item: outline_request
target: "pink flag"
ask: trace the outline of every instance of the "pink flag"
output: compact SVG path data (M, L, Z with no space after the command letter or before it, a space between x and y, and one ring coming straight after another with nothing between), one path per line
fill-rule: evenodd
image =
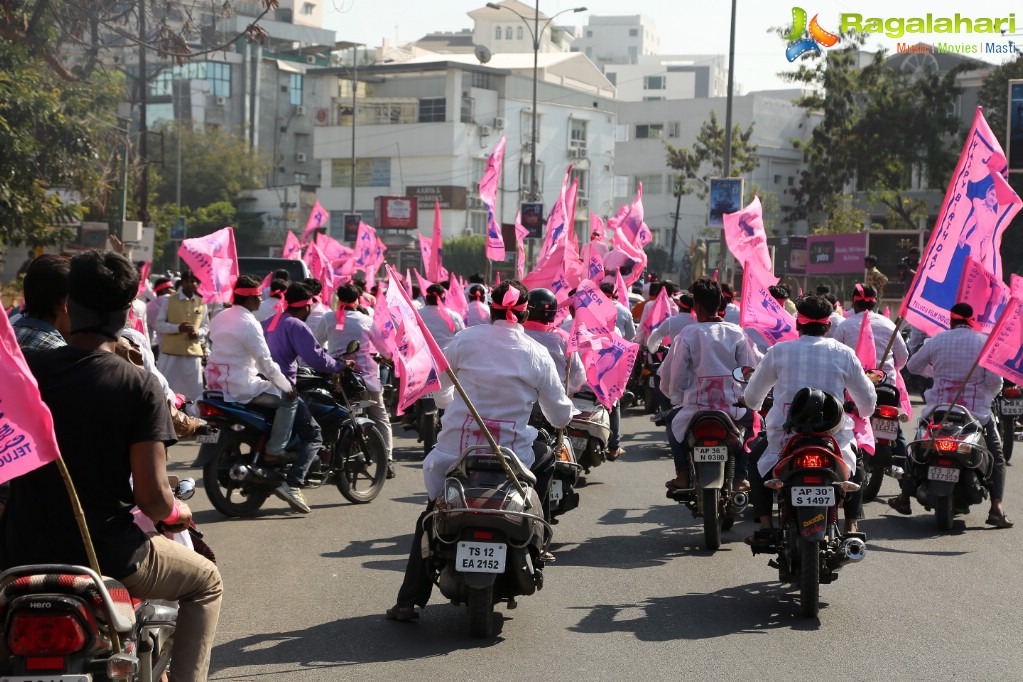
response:
M1014 295L1009 301L980 354L979 365L1016 384L1023 385L1023 304Z
M890 319L890 307L888 306L887 305L883 313L885 317Z
M355 248L355 261L357 269L367 271L373 264L375 260L376 248L376 232L374 228L360 221L357 236Z
M446 297L445 304L452 310L456 312L462 317L463 321L467 321L469 308L464 287L459 284L453 273L449 275L449 288Z
M718 281L719 271L718 269L715 269L712 277L712 281L716 282Z
M328 302L332 301L336 286L334 275L330 260L326 256L315 244L310 243L307 247L304 260L309 268L311 276L317 279L322 285L321 300Z
M443 268L442 241L442 228L439 201L435 200L435 213L432 238L430 244L428 258L424 263L425 276L434 281L440 281L447 278L447 271Z
M517 277L520 281L525 275L525 263L526 257L524 241L525 237L529 234L528 229L523 226L521 222L521 210L516 214L515 223L515 230L517 254L516 257L516 269Z
M421 275L417 269L412 272L414 272L416 280L417 285L420 289L421 295L425 297L428 288L435 283L425 278Z
M197 277L200 282L198 292L205 303L214 302L232 302L232 290L239 274L233 229L229 226L208 235L184 240L178 251L178 255Z
M268 290L273 278L273 272L269 272L264 278L261 282L260 287L258 287L262 290Z
M563 239L546 258L537 263L537 267L523 278L522 282L528 289L545 288L549 289L558 297L559 301L567 300L567 293L570 288L565 273L565 258L566 246Z
M572 168L570 165L563 180L559 194L549 214L542 246L537 261L537 270L551 257L555 250L567 243L568 219L566 205L566 197Z
M873 332L869 318L869 313L864 313L855 348L856 355L865 370L877 368L877 352Z
M419 232L418 237L420 248L423 270L429 272L430 254L431 240Z
M29 369L7 316L0 314L0 375L0 450L3 454L0 464L0 483L6 482L53 461L60 457L51 413L41 398L37 382Z
M650 308L642 322L642 326L648 335L658 326L671 316L671 306L667 288L662 287L655 301L647 304Z
M907 387L903 377L901 371L896 371L895 376L895 383L900 395L900 409L907 415L912 415L913 410Z
M1010 287L997 278L971 257L966 256L959 287L955 301L970 304L974 312L974 328L985 333L991 332L1011 296Z
M945 200L920 265L898 313L913 326L930 335L949 328L949 310L955 304L966 256L971 257L997 278L1003 278L1001 259L999 252L1002 235L1023 203L1006 181L1007 163L997 137L990 129L978 106L973 124L945 196Z
M495 282L494 286L495 288L500 285L501 281L500 272L495 272Z
M504 261L506 254L501 227L495 215L496 198L505 152L506 136L502 136L494 151L488 159L484 173L479 185L480 200L488 209L486 246L485 251L486 258L492 261Z
M615 291L616 290L618 302L624 306L629 307L628 302L628 294L629 290L621 274L620 269L616 273ZM594 281L599 281L599 279L595 279Z
M624 395L626 384L630 376L638 354L638 344L626 341L615 332L610 337L607 344L596 350L582 353L582 360L586 369L587 383L592 388L597 399L610 410L614 402Z
M626 283L630 286L639 280L648 263L648 259L646 254L642 247L634 244L625 234L619 226L615 231L612 241L612 246L630 259L634 264L631 273L626 276Z
M760 280L756 268L744 263L741 315L740 323L743 328L752 328L760 332L768 345L772 346L779 342L797 338L796 321L771 294L766 283Z
M1010 288L1012 296L1019 298L1023 301L1023 278L1014 273L1010 275Z
M608 337L615 332L615 323L617 315L617 311L613 304L593 281L587 280L581 283L574 294L573 303L575 312L567 350L572 353L585 347L584 337L591 335L601 337Z
M724 233L728 248L739 263L748 262L759 270L761 280L771 285L776 285L780 279L773 275L773 269L764 226L762 204L756 194L751 203L737 213L723 213Z
M329 261L344 260L351 258L355 253L353 249L343 245L328 235L324 234L317 234L315 241L316 244L327 258Z
M141 297L146 291L149 283L148 278L151 268L152 261L146 261L142 266L140 270L140 280L138 289L135 297Z
M641 183L639 183L635 200L632 204L620 207L617 215L609 219L608 226L612 229L621 228L627 238L641 250L644 246L652 241L652 234L644 221L644 209L642 199L643 188Z
M282 258L292 260L301 260L301 252L302 244L292 231L288 231L282 254Z
M313 232L317 229L326 225L329 218L329 214L322 206L318 200L316 200L312 209L305 228L302 239L303 242L308 242Z

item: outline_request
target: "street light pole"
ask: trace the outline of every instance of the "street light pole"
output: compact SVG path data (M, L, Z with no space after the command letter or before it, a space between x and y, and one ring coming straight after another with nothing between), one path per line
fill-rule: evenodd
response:
M351 168L350 205L351 213L355 213L356 166L356 115L358 74L357 76L357 64L358 58L357 53L358 45L353 45L352 94L352 119L351 142Z
M723 171L724 178L730 177L732 156L732 124L733 102L735 45L736 29L736 0L732 0L731 5L729 56L727 88L725 125ZM719 266L721 270L721 281L728 281L731 285L730 267L724 234L722 229L720 244ZM742 203L742 197L740 197L740 208Z

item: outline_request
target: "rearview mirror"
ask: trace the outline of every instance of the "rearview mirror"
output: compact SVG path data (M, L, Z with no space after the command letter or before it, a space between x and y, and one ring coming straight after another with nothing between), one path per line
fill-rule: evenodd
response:
M738 382L744 384L748 383L749 379L755 371L754 368L746 366L742 366L734 369L732 373L733 379Z
M361 346L359 340L350 341L345 350L344 355L350 355L355 353L359 350Z

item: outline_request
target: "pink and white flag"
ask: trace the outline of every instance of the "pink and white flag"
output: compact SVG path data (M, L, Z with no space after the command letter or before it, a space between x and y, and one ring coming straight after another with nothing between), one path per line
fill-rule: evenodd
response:
M1023 385L1023 300L1013 296L1009 301L980 354L979 365L1019 385Z
M355 253L353 249L342 244L328 235L324 234L318 234L315 239L315 243L330 261L350 259Z
M554 253L556 249L564 246L567 242L567 232L569 228L566 204L566 200L572 167L571 165L565 175L557 198L548 216L544 238L537 261L537 269L541 267Z
M946 193L943 205L919 267L898 313L910 324L931 336L950 327L949 310L955 303L966 258L971 257L997 278L1003 278L1000 250L1002 235L1023 204L1020 198L1006 181L1007 169L1006 159L997 137L991 130L978 107L973 124Z
M608 227L615 231L620 227L630 243L634 244L641 250L647 244L651 242L653 237L651 232L644 221L644 209L642 199L643 187L639 182L636 197L631 205L621 206L616 216L609 218Z
M615 331L615 324L617 316L617 310L609 298L600 290L599 285L589 279L582 282L575 292L573 299L574 315L567 350L573 352L583 350L587 345L584 340L590 336L603 337L610 337Z
M750 204L738 212L723 214L724 234L728 248L739 263L747 262L760 270L760 280L774 286L780 280L774 274L763 221L763 210L759 197L755 195Z
M463 321L468 321L469 303L466 297L465 289L457 280L452 272L449 276L449 285L448 292L445 299L445 305L452 310L456 312L462 317Z
M592 389L599 402L610 410L615 402L623 395L638 354L638 344L627 341L618 334L613 332L600 349L582 353L581 358L586 370L587 382Z
M517 254L516 255L516 269L517 277L520 281L524 277L525 273L526 256L525 249L524 240L528 235L530 231L521 224L521 211L516 213L515 224L515 230Z
M621 227L617 227L612 238L612 244L615 250L619 251L623 254L633 263L633 267L629 275L625 277L626 284L630 286L639 280L647 266L648 258L642 247L634 244L622 230ZM609 257L615 254L609 252Z
M302 242L307 243L314 231L326 225L329 219L329 214L322 206L318 200L316 200L312 209L303 233Z
M41 398L37 383L25 360L12 327L6 315L0 315L0 403L0 452L3 456L0 460L0 483L6 482L56 460L60 456L51 413Z
M986 334L991 332L1012 294L1008 285L988 271L978 262L968 256L965 262L959 287L956 298L956 303L967 303L973 308L974 314L972 327Z
M374 264L376 256L376 229L360 221L358 229L354 253L356 268L361 270L366 271Z
M318 280L322 286L321 299L329 304L333 299L334 293L337 287L331 262L318 246L311 243L307 246L304 261L309 268L311 276Z
M779 342L797 338L796 321L770 293L768 284L760 279L757 268L744 263L740 325L744 328L753 328L761 334L768 345L772 346Z
M292 260L301 260L301 254L302 244L292 231L288 231L282 253L282 258Z
M233 295L232 291L239 274L233 228L227 227L208 235L184 240L177 253L182 260L192 271L200 281L198 292L202 297L204 303L215 302L231 302Z
M495 149L488 159L484 173L479 185L479 192L482 203L486 206L488 211L485 255L488 260L495 261L504 261L506 253L501 227L495 215L496 197L504 159L506 136L502 136Z

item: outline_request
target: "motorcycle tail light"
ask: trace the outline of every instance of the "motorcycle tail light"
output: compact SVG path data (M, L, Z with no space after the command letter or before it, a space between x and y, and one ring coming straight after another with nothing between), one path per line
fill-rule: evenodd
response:
M693 436L699 440L724 440L727 436L727 431L724 425L715 420L708 419L698 422L693 429Z
M957 449L959 444L956 440L946 439L938 439L933 441L935 449L940 452L955 452Z
M939 459L936 463L940 466L952 466L954 461L950 460Z
M1023 392L1020 387L1016 386L1006 386L1002 392L1003 396L1007 398L1019 398Z
M14 616L9 632L8 643L11 653L17 656L60 656L72 654L84 648L87 640L86 635L78 621L71 615L18 614Z
M30 671L46 671L59 670L63 669L64 663L64 656L49 656L47 657L31 657L25 658L25 668Z
M226 414L221 410L215 406L201 401L198 405L198 411L202 417L226 417Z
M882 405L877 407L877 413L880 418L897 419L899 416L899 408L892 406L886 406Z
M795 468L813 469L818 468L829 468L831 464L829 457L823 454L809 453L795 457L794 464Z
M494 535L492 531L473 530L472 534L473 540L494 540Z
M809 484L822 484L822 477L818 476L803 476L803 482Z

